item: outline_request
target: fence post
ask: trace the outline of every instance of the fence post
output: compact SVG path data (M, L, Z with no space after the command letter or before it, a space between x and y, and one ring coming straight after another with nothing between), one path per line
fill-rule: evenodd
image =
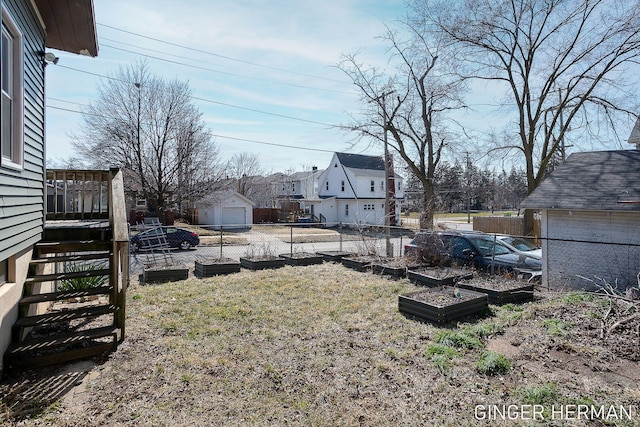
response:
M339 251L342 252L343 250L343 238L341 230L341 228L339 228Z
M290 256L293 256L293 225L290 225Z
M220 258L223 258L223 232L222 227L221 225L220 232Z

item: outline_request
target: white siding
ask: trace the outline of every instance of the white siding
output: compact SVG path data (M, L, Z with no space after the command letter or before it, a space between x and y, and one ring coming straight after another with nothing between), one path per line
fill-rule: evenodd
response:
M545 283L551 287L594 288L594 282L601 285L604 281L621 289L636 283L636 276L640 270L640 212L586 212L562 210L548 210L543 217L543 252L545 256Z

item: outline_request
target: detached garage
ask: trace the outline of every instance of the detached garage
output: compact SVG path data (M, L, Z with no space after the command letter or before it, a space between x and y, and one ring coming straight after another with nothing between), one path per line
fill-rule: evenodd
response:
M637 287L640 266L640 149L577 153L572 154L523 201L521 208L541 210L541 232L543 259L543 284L550 288L573 288L595 290L606 283L622 293L629 287Z
M234 191L226 191L213 193L198 204L196 211L195 219L196 224L210 227L216 229L238 229L251 228L253 221L253 202L239 193Z

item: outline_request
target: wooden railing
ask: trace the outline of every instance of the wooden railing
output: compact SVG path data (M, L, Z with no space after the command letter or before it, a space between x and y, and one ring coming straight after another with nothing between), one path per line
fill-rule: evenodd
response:
M123 174L120 169L114 168L109 171L108 202L108 210L110 227L112 231L112 238L113 248L110 263L111 272L110 283L113 287L113 291L114 303L119 309L116 314L115 323L121 330L121 340L123 340L125 335L125 328L126 290L128 286L129 276L129 235L124 190Z
M108 219L110 232L108 234L113 245L110 257L110 284L113 290L110 298L111 302L119 308L116 312L114 322L121 330L121 339L124 338L125 323L126 291L129 283L129 239L124 190L123 173L118 167L110 170L67 170L53 169L47 170L46 176L47 182L47 220L91 220Z
M46 195L47 201L46 216L47 220L80 219L107 219L109 214L108 208L109 198L109 183L111 179L110 171L98 170L71 170L49 169L46 174Z

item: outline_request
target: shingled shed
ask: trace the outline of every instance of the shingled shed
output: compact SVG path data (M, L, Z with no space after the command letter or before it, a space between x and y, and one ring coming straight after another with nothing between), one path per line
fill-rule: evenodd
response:
M537 189L522 202L521 208L541 210L541 231L543 258L543 284L551 288L575 288L594 289L606 283L622 291L631 286L637 286L637 276L640 271L640 150L618 150L614 151L583 152L570 155L565 162L543 181Z

